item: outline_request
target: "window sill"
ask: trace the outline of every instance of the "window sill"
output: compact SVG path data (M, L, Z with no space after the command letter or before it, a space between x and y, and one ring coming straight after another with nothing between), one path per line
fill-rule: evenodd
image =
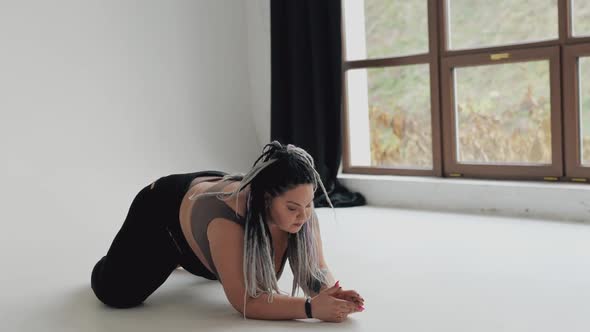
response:
M352 191L359 191L366 197L368 205L428 210L483 214L582 222L590 223L590 184L532 182L528 181L501 181L470 179L458 179L405 176L350 174L340 173L338 177L339 181Z

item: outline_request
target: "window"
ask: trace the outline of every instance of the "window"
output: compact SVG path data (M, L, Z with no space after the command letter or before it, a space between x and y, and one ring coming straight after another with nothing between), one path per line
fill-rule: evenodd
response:
M465 0L344 0L343 4L344 58L343 66L344 90L344 172L353 173L476 177L502 179L572 180L584 183L590 176L590 1L572 0L499 0L494 2Z
M345 0L344 4L345 52L344 72L346 105L349 111L345 116L349 133L345 144L349 151L344 153L349 160L344 167L370 173L387 173L393 169L397 174L420 175L441 174L440 147L433 146L440 141L438 59L436 28L431 24L437 14L431 3L421 0L370 0L365 1Z

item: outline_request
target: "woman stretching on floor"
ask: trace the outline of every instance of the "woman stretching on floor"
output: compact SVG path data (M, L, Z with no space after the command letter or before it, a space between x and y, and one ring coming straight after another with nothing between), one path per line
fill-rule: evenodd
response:
M343 290L330 272L324 258L318 220L313 207L314 194L319 186L327 194L314 165L312 157L303 149L275 141L267 144L249 172L245 175L211 171L168 175L143 188L133 200L124 223L114 239L106 255L97 262L92 271L91 286L98 299L110 307L127 308L140 305L160 286L178 265L193 274L212 280L219 280L230 304L246 318L274 320L316 318L324 321L342 322L349 314L364 310L364 300L355 290ZM280 293L277 283L288 257L294 278L291 295ZM296 297L295 292L300 287L306 297Z

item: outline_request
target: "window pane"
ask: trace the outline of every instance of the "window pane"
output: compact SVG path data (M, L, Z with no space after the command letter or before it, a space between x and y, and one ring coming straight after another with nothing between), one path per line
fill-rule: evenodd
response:
M344 18L346 37L346 54L347 60L355 60L371 58L398 57L397 56L428 53L428 23L427 0L345 0L343 4L344 8Z
M353 166L372 166L397 168L432 169L431 110L429 64L403 66L373 69L362 69L348 70L347 75L350 139L351 145L351 162Z
M480 164L514 164L523 165L551 163L550 77L549 72L549 61L537 61L492 65L488 65L458 68L454 69L455 89L455 111L457 139L457 154L459 163Z
M590 57L583 57L579 59L579 90L580 99L579 103L580 115L581 153L583 166L590 166Z
M572 31L573 36L590 36L590 1L586 0L572 0L572 5L571 7L572 11L571 15L572 19Z
M476 1L472 0L447 0L447 5L449 38L448 39L448 48L453 50L499 46L554 39L558 39L558 23L557 0L531 0L527 1L515 0Z

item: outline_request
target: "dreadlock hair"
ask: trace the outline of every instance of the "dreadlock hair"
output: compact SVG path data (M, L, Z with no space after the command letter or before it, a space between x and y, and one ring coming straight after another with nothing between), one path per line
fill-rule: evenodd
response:
M245 286L243 315L246 319L246 309L247 295L256 299L263 293L268 293L268 302L272 304L274 291L281 293L278 287L274 261L275 252L272 246L272 237L269 229L266 211L270 206L270 200L264 197L266 193L272 199L301 184L312 184L314 193L320 186L330 206L334 208L319 175L315 168L313 158L304 150L291 144L283 145L276 140L264 146L262 153L254 163L249 172L245 174L238 173L225 175L222 180L240 181L238 188L232 192L212 192L193 195L189 199L193 200L202 195L208 196L213 195L222 200L234 195L238 206L238 195L246 186L250 185L246 208L244 242L243 271ZM319 249L317 245L318 220L312 203L312 214L296 234L289 234L288 239L287 256L294 276L291 296L295 296L299 286L307 297L313 292L319 291L317 285L327 284L326 275L319 267Z

